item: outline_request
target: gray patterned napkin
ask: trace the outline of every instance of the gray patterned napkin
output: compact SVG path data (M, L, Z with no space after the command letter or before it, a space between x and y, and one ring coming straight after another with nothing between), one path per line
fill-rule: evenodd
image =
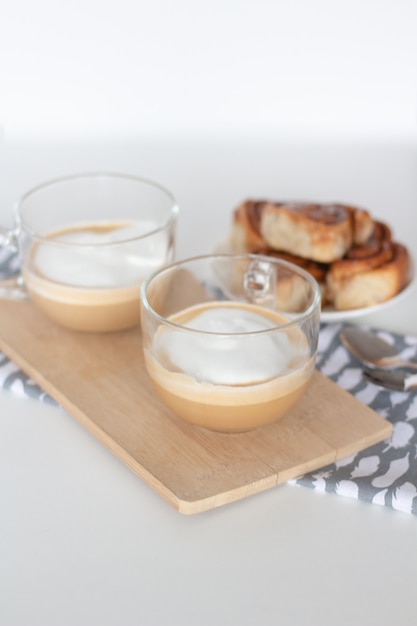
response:
M363 380L361 364L342 346L339 337L343 324L322 325L320 334L317 369L340 386L352 394L360 401L393 423L393 433L390 440L375 445L326 467L290 481L293 484L359 499L417 515L417 392L397 392L387 391ZM58 404L0 351L0 386L22 396L30 397L53 404ZM395 345L404 358L417 358L417 337L413 337L378 331L383 338Z
M393 433L390 440L375 445L326 467L303 476L289 482L299 485L363 500L412 514L417 515L417 392L394 392L385 390L363 380L361 363L346 350L340 341L339 334L344 326L340 324L322 326L320 334L317 367L322 373L353 395L364 404L370 407L393 424ZM417 359L417 337L405 336L383 331L377 331L382 338L394 345L404 359Z
M58 404L49 396L11 361L0 351L0 388L8 389L20 396L35 398L56 405ZM17 254L12 254L4 247L0 249L0 280L13 276L19 271L19 260Z
M55 400L52 398L45 392L10 360L0 351L0 387L7 389L20 396L32 398L58 406Z

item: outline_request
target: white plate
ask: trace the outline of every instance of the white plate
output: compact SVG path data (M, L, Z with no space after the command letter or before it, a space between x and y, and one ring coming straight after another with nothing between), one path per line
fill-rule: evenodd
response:
M325 307L324 308L321 313L321 321L324 323L333 323L350 320L365 315L371 314L378 312L398 303L408 296L415 286L415 274L406 287L400 292L385 302L371 306L343 311L338 311Z

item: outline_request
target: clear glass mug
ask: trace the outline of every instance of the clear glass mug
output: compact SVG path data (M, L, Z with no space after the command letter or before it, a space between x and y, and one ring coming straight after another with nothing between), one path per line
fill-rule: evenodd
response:
M141 322L145 363L147 371L159 397L178 416L193 424L221 432L243 432L275 421L290 411L307 387L315 367L320 321L320 289L314 278L299 267L277 258L248 254L214 254L183 260L156 271L145 280L141 289Z
M175 250L175 237L178 207L173 195L159 184L134 176L112 173L97 172L76 175L53 180L39 186L26 193L17 204L14 217L14 228L9 231L0 229L0 246L18 254L20 271L14 278L0 282L0 298L29 299L55 323L74 330L94 332L104 332L122 330L136 326L140 320L140 287L145 277L158 268L173 261Z

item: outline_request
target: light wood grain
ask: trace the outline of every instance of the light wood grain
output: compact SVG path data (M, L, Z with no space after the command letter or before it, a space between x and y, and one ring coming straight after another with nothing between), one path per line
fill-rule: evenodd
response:
M392 430L392 425L316 371L307 392L292 412L276 423L247 433L237 434L214 433L185 423L166 409L155 395L144 368L140 329L109 334L89 334L66 331L52 324L28 302L1 301L0 306L0 349L130 468L176 509L187 514L200 512L252 495L351 454L389 437Z

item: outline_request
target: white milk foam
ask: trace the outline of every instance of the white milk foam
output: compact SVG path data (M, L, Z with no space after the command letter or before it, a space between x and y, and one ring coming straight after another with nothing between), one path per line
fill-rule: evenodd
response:
M48 279L56 282L80 287L113 288L138 283L148 274L165 262L167 246L166 233L156 233L152 237L106 246L102 244L111 244L150 233L158 227L156 223L149 221L140 221L128 226L101 233L88 230L88 224L83 231L77 229L82 225L76 225L77 230L63 231L50 239L54 241L77 244L74 248L50 244L41 244L37 247L34 259L35 270ZM94 247L88 247L91 243Z
M280 332L243 336L237 333L251 333L276 327L271 321L259 314L244 309L220 307L205 310L183 325L189 328L216 334L187 333L166 328L157 337L156 348L159 355L164 354L174 367L199 382L203 381L223 385L241 385L258 383L278 376L289 370L289 365L297 350L290 342L285 332Z

